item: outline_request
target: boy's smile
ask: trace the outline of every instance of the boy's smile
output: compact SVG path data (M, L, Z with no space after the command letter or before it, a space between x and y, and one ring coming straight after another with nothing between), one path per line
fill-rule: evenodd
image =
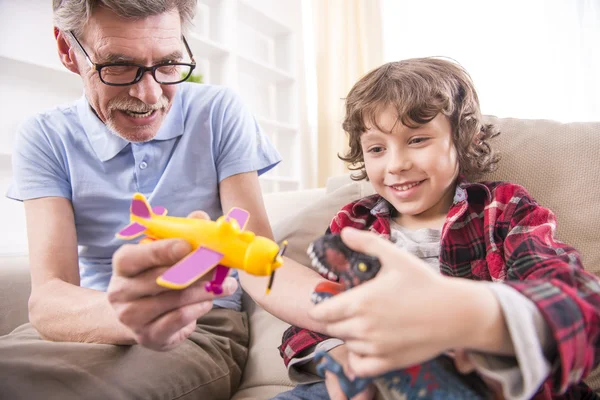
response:
M375 190L396 209L395 221L409 228L434 227L441 227L452 202L455 188L455 182L459 172L457 153L452 141L452 130L448 118L439 113L432 121L417 128L410 128L399 122L394 107L388 107L378 115L377 124L380 128L368 123L369 129L361 136L361 145L363 152L366 172Z

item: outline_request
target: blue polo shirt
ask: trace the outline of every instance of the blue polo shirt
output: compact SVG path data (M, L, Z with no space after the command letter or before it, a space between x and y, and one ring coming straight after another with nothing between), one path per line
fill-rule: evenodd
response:
M228 176L257 170L260 175L275 166L282 159L238 96L228 88L190 83L182 83L178 87L172 106L154 140L144 143L131 143L112 133L93 112L84 96L72 105L60 107L28 119L20 127L13 150L13 181L6 196L20 201L37 198L57 196L69 199L73 205L79 250L81 286L106 292L112 272L112 254L124 243L114 235L129 222L129 209L132 196L135 192L143 193L153 205L164 205L172 216L185 216L193 210L204 210L214 219L223 214L220 202L218 184ZM241 310L241 289L233 295L214 302L219 306ZM232 275L237 277L237 271L232 271Z

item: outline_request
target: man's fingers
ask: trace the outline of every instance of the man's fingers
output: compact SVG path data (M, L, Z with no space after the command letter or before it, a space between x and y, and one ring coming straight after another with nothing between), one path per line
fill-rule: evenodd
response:
M183 290L171 290L152 296L147 296L131 301L115 305L119 319L124 324L131 327L143 327L164 314L191 304L208 301L212 301L216 296L212 293L206 292L203 284L198 284L187 288Z
M231 295L237 288L237 282L234 278L228 277L224 282L222 288L224 293L217 295L211 292L206 292L204 285L205 281L198 281L188 288L181 290L165 289L155 284L153 285L164 290L155 295L145 296L124 300L114 299L120 291L109 292L109 299L113 304L117 313L119 320L126 325L138 330L142 329L148 324L162 315L177 309L188 305L207 301L211 301L216 298Z
M179 308L161 316L150 324L142 333L138 333L137 339L139 343L148 347L157 349L168 348L170 343L174 341L178 342L186 339L173 337L182 332L185 327L210 311L212 307L212 301L205 301L207 302L195 303Z
M192 218L199 219L210 220L210 216L205 212L200 210L196 210L188 214L187 218Z
M166 271L168 267L158 267L154 269L145 271L138 275L135 280L121 276L112 275L107 292L109 302L114 304L119 303L123 303L147 296L154 296L170 289L160 286L156 284L156 278Z
M120 247L113 256L113 274L118 276L131 277L135 276L147 270L160 266L169 266L174 264L180 260L192 250L190 244L183 240L179 239L166 239L143 244L131 245L126 244Z

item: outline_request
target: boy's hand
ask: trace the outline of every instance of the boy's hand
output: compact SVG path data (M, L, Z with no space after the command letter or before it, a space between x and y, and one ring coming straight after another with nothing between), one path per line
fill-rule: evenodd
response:
M483 349L487 346L485 334L490 335L492 325L503 320L498 301L488 288L471 281L444 277L436 273L425 263L415 256L399 249L389 242L371 233L347 228L342 231L342 238L347 245L354 250L378 257L382 265L381 270L375 278L336 296L314 307L310 313L311 317L324 324L325 334L344 340L348 351L348 366L359 376L375 376L388 371L407 367L433 358L446 350L454 348L468 348ZM496 341L499 335L491 335Z
M123 245L113 256L113 273L107 292L109 301L115 310L120 321L132 331L136 342L152 349L162 351L169 350L184 341L195 330L196 320L211 310L213 298L231 295L237 288L237 281L232 278L226 278L223 285L223 293L217 296L204 290L205 280L201 279L183 290L172 290L159 286L155 279L188 254L193 249L186 241L178 239L167 239L145 244ZM196 218L208 218L205 213L197 212L189 216Z
M337 376L330 371L326 371L325 381L328 394L331 400L347 400L347 397L340 386ZM344 368L345 375L350 379L354 379L352 372L348 366L348 352L345 345L341 345L327 352ZM371 383L365 390L355 396L350 400L370 400L374 399L376 392L375 386Z

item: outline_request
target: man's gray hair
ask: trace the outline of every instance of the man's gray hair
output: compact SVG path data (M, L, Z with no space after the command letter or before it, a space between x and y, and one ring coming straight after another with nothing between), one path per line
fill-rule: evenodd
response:
M125 18L143 18L161 14L176 9L179 11L182 25L182 31L186 31L191 26L196 10L197 4L197 0L53 0L53 13L54 25L63 31L73 31L76 36L80 36L89 19L96 8L102 6Z

